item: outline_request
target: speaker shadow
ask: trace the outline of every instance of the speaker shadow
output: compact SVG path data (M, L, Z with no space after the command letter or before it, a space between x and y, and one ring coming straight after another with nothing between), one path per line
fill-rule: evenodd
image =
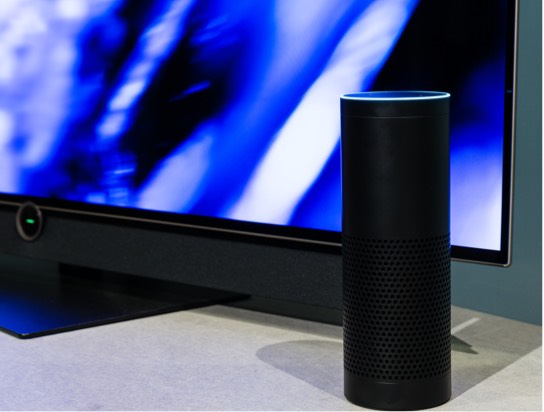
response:
M256 356L262 361L276 368L340 399L345 399L343 385L343 349L342 342L323 340L298 340L269 345L264 347L257 351ZM460 352L477 356L477 352L472 349L471 345L452 335L452 351Z
M323 340L303 340L289 341L265 346L256 352L257 358L269 365L340 399L345 400L343 384L343 347L341 341ZM523 345L518 343L517 351L504 351L498 348L491 348L477 344L478 351L470 344L452 335L452 400L484 381L504 368L518 360L538 345Z
M323 340L297 340L268 345L258 350L256 354L257 358L266 363L288 374L338 398L345 400L343 388L343 357L342 342Z

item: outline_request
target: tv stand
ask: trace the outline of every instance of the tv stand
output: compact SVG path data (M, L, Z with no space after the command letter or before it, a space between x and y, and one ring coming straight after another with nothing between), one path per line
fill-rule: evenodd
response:
M57 270L31 271L20 272L9 268L0 267L0 330L19 338L25 339L84 328L187 309L244 299L245 295L165 281L91 269L82 267L60 264Z

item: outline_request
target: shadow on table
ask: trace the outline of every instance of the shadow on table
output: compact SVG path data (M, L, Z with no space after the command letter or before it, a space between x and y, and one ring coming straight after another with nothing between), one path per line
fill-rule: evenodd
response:
M452 335L452 399L454 399L529 353L542 344L537 335L540 329L534 326L506 320L504 327L499 327L493 322L481 322L480 331L465 341ZM341 341L321 340L297 340L268 345L257 351L256 356L262 361L321 390L341 399L345 399L343 392L343 354Z

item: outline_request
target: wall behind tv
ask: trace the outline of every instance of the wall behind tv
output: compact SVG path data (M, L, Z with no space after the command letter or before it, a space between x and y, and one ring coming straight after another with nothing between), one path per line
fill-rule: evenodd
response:
M519 4L519 19L517 97L517 114L515 158L513 249L512 264L509 268L501 268L457 262L452 263L452 304L534 323L541 324L542 318L542 144L542 0L521 0Z

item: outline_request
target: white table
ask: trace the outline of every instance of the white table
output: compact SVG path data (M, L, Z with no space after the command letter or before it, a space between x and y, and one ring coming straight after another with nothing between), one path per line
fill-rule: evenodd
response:
M222 306L211 306L206 308L178 312L26 340L20 340L0 332L0 409L5 410L360 410L343 398L342 333L341 327ZM451 401L436 409L441 410L541 410L541 327L454 307L452 313L452 363L453 395Z

